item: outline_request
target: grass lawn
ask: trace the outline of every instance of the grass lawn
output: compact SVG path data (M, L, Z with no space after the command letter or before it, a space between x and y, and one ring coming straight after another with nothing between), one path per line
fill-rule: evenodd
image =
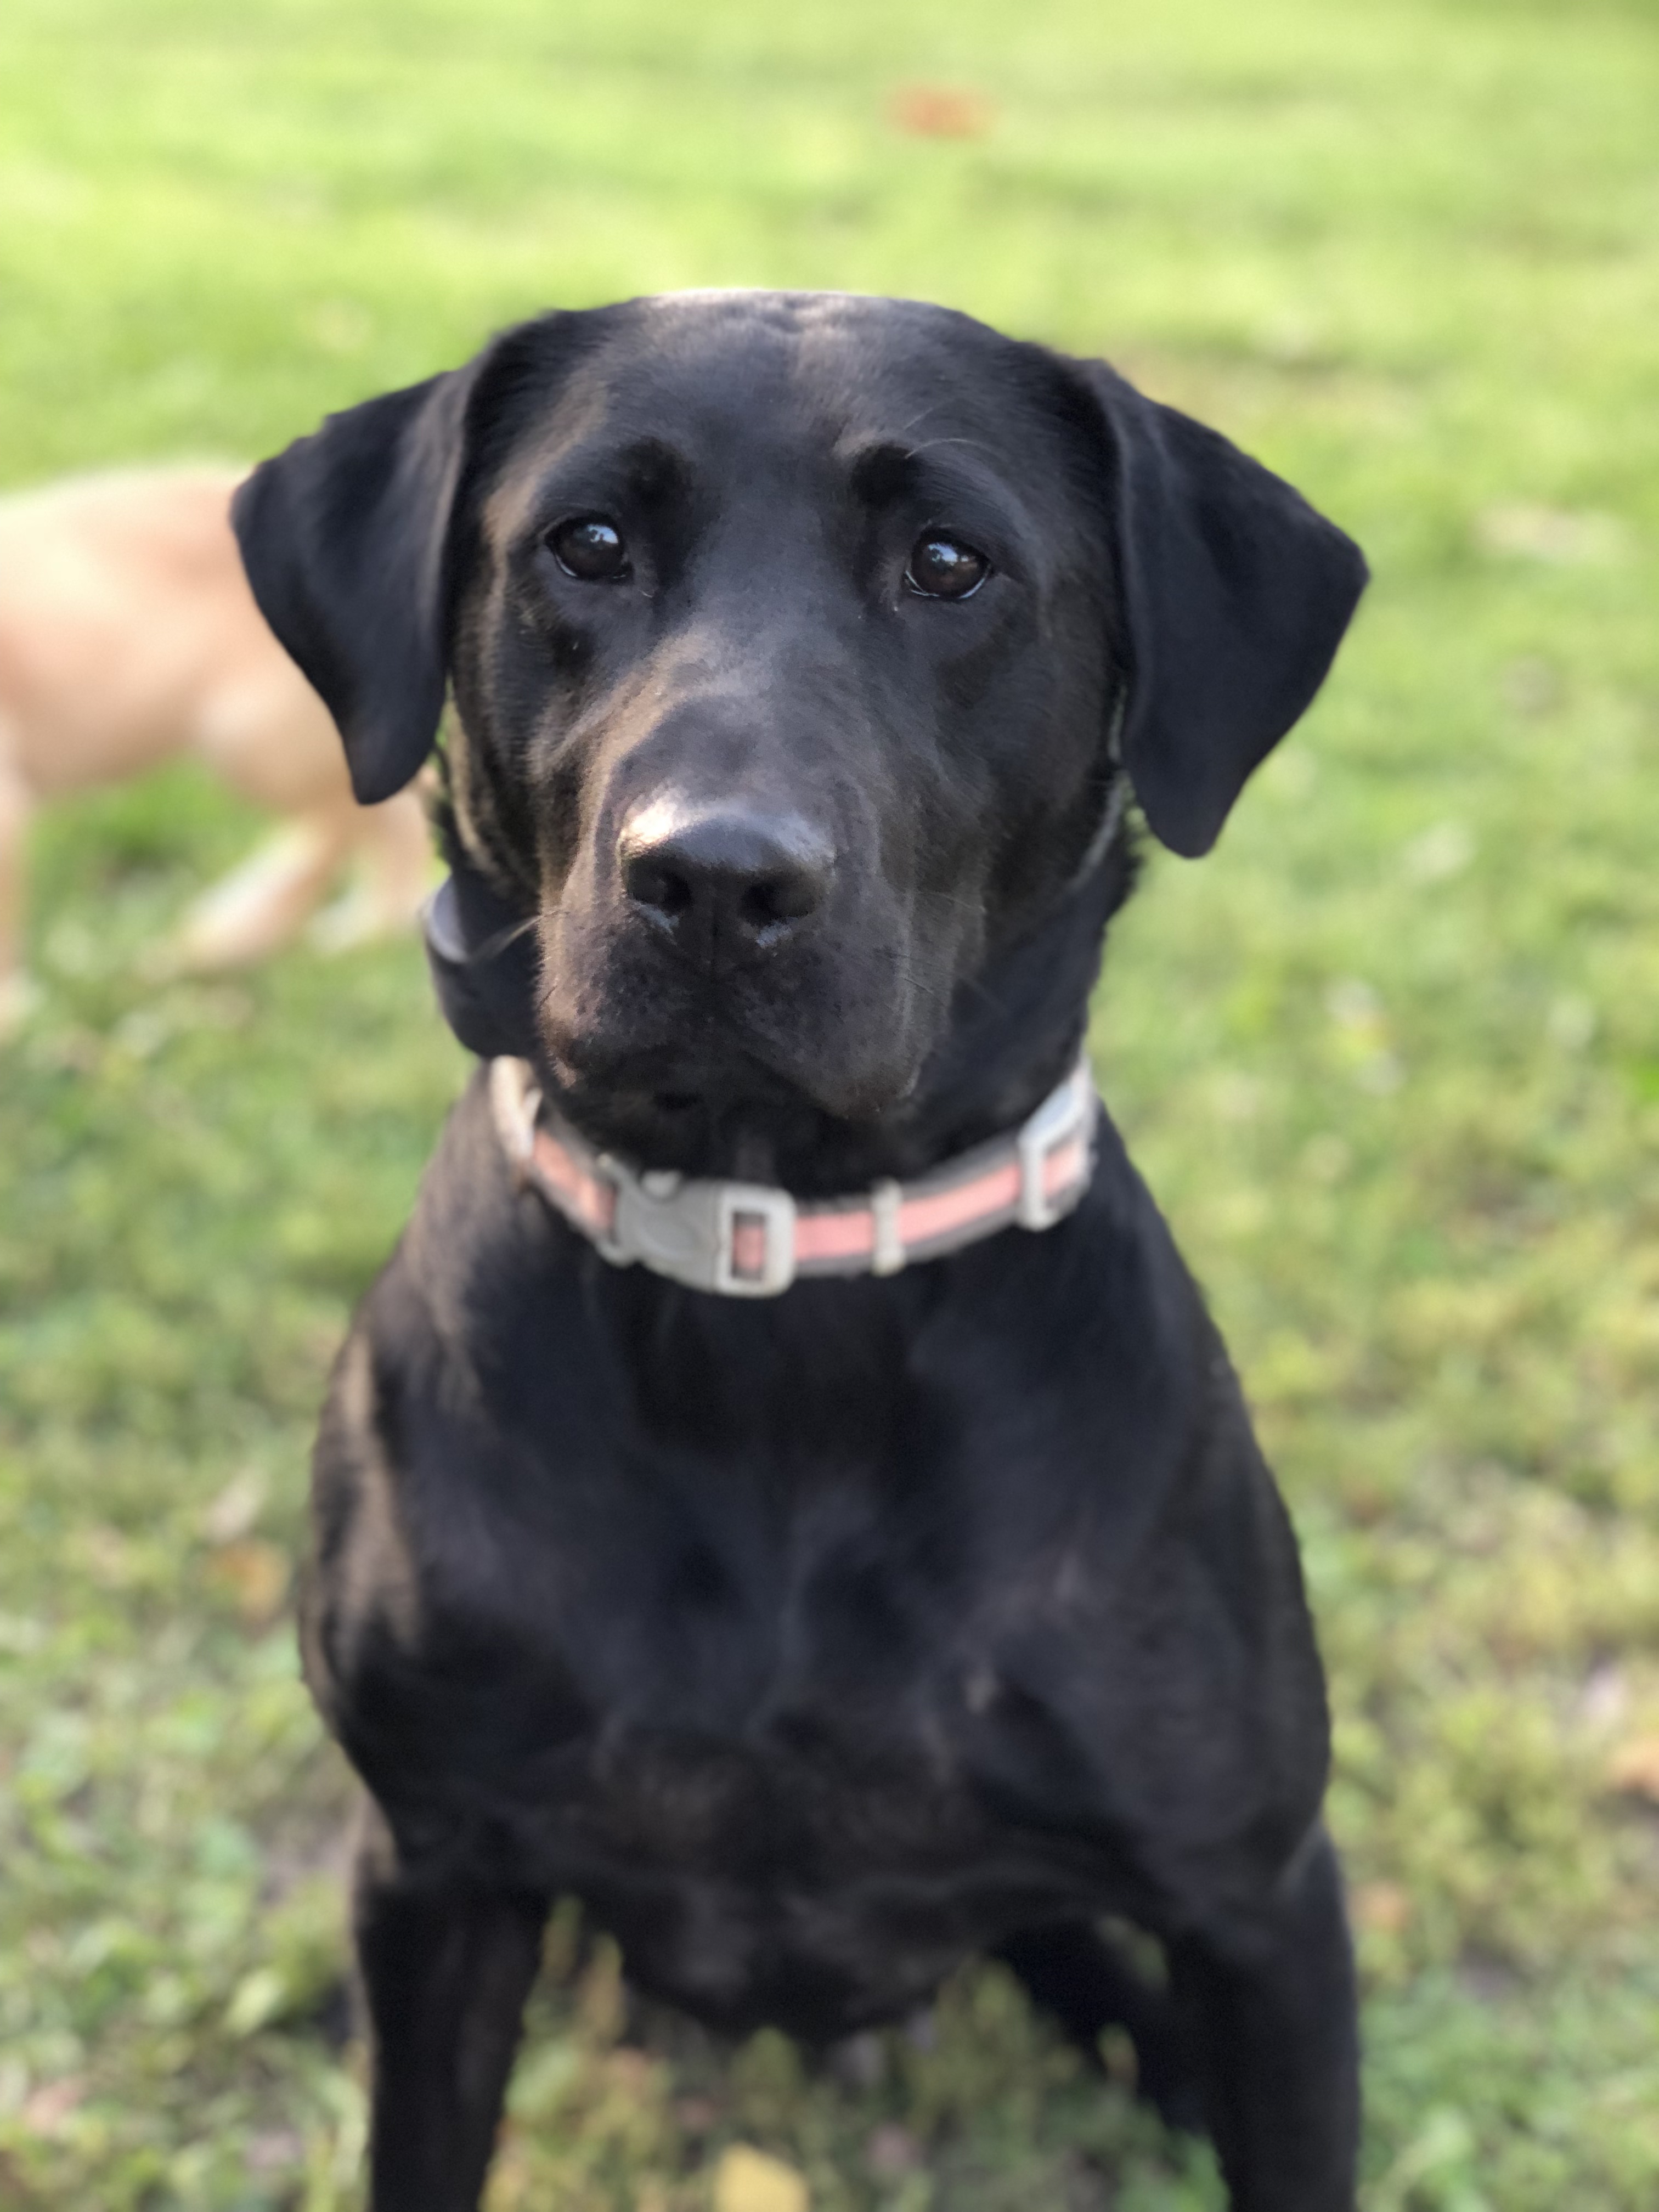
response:
M1275 465L1363 540L1377 578L1327 697L1259 778L1210 861L1158 860L1114 942L1095 1035L1101 1077L1225 1325L1300 1525L1338 1715L1333 1819L1350 1868L1367 1993L1367 2212L1645 2212L1659 2196L1659 23L1647 0L925 0L904 10L869 0L9 0L0 18L0 486L140 456L262 453L353 399L463 358L494 325L545 305L730 282L920 293L1119 364ZM189 772L56 811L36 836L31 956L43 998L0 1071L0 2206L326 2212L356 2203L360 2071L341 2033L339 1863L349 1790L299 1686L285 1607L313 1411L349 1308L392 1242L464 1061L439 1025L413 945L327 961L303 951L228 984L147 984L139 953L258 826ZM814 2212L1193 2211L1219 2201L1206 2159L1080 2079L993 1972L953 1985L929 2034L895 2035L839 2075L811 2074L770 2038L728 2059L670 2031L625 2037L614 1965L556 1924L491 2211L690 2212L734 2139L784 2156L811 2179ZM890 103L917 82L983 95L981 136L907 136Z

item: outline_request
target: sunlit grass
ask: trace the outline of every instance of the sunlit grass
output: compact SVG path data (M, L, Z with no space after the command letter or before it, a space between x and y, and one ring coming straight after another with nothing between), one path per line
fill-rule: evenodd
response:
M1329 691L1201 867L1158 861L1114 941L1095 1038L1103 1080L1225 1325L1298 1518L1337 1706L1334 1816L1352 1871L1367 1984L1370 2212L1644 2212L1659 2193L1659 412L1652 404L1659 25L1644 5L1172 4L712 4L9 0L0 30L0 483L119 458L266 450L350 399L456 360L516 314L684 283L786 283L923 294L1121 364L1278 465L1366 544L1377 580ZM0 2204L323 2209L351 2202L362 2120L353 2054L337 2048L344 1783L296 1682L284 1607L313 1408L349 1304L393 1240L463 1060L438 1027L412 946L330 963L302 951L232 984L146 984L141 951L255 825L179 770L48 817L36 840L31 958L44 998L0 1080ZM1124 2100L1085 2084L993 1975L953 1987L928 2046L896 2036L848 2079L811 2078L771 2040L726 2065L690 2039L621 2044L611 1966L567 1956L540 1995L495 2203L656 2212L702 2204L718 2149L738 2136L788 2156L813 2182L816 2212L1204 2204L1212 2185ZM890 96L918 80L988 95L991 130L959 142L898 132Z

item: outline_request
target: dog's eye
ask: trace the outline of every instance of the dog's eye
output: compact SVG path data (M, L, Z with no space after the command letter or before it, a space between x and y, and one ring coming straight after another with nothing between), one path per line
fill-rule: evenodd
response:
M581 580L613 582L625 580L632 571L623 535L611 522L601 516L583 516L562 523L550 532L546 541L560 566L570 575Z
M981 554L968 544L943 536L927 534L918 539L911 551L904 578L911 591L923 597L959 600L972 595L990 572L990 562Z

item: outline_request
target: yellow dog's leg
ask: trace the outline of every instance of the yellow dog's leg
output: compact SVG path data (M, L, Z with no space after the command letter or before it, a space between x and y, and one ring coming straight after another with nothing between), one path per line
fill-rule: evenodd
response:
M25 838L32 805L30 793L19 775L0 762L0 1040L16 1028L36 995L23 968L21 936Z
M166 964L179 972L200 972L245 965L269 955L295 935L310 915L351 849L355 823L349 805L301 814L258 848L250 858L191 904L171 942Z
M419 784L380 805L358 810L354 824L353 851L358 878L346 895L316 918L308 934L319 948L330 951L411 928L434 876L432 842Z

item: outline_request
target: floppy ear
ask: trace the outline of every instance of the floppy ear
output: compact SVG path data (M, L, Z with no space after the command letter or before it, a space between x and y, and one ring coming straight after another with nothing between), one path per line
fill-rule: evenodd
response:
M319 429L258 466L234 495L232 518L253 595L271 629L326 704L342 733L356 797L365 805L388 799L418 772L436 736L447 690L448 527L467 453L469 404L493 348L465 368L330 416Z
M1142 396L1103 362L1083 365L1113 454L1114 517L1128 684L1121 736L1121 757L1151 828L1164 845L1189 858L1210 850L1249 775L1308 707L1326 674L1368 578L1360 549L1283 481L1202 424Z

